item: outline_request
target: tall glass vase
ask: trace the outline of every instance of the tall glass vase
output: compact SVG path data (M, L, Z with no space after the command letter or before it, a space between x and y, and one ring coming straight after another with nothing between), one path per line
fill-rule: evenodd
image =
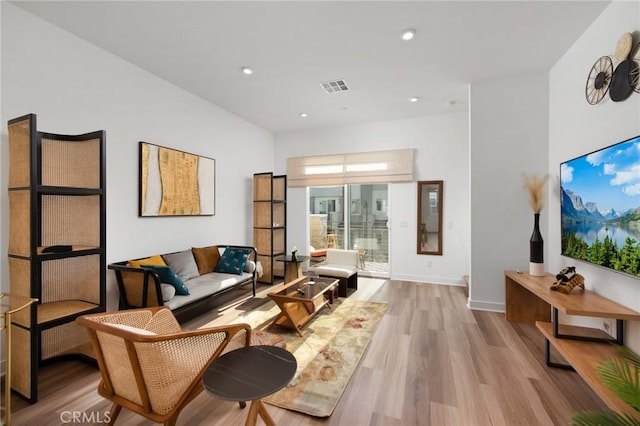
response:
M529 274L535 276L544 276L545 272L543 256L543 239L540 231L539 224L540 213L534 213L534 228L530 240L530 255Z

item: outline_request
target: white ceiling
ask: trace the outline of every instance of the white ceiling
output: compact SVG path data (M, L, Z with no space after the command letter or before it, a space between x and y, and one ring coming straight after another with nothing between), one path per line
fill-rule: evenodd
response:
M287 1L283 2L211 1L190 2L182 1L69 1L19 1L14 4L168 81L274 133L444 113L467 108L468 83L548 70L606 7L609 1L469 1L385 1ZM330 94L324 92L319 82L344 78L351 90ZM404 42L400 34L406 27L418 30L414 41ZM249 77L240 72L242 66L251 66L255 72ZM414 96L421 98L416 104L407 100ZM308 118L300 118L301 111L309 114Z

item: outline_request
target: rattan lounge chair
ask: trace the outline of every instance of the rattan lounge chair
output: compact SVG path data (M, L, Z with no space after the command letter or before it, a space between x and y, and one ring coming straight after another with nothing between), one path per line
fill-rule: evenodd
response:
M122 406L153 421L167 425L174 425L182 409L203 390L201 379L210 362L232 346L247 346L251 341L251 327L246 324L236 324L183 332L171 311L165 307L146 308L81 316L76 321L89 329L95 354L102 376L98 389L100 395L113 402L109 424L114 424ZM239 403L244 409L245 403Z

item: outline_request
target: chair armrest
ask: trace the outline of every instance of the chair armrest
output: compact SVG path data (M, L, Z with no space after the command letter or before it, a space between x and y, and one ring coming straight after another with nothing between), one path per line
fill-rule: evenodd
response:
M156 272L148 268L142 267L133 267L129 266L127 261L109 264L107 268L114 271L119 292L119 308L124 309L143 308L164 305L162 295L160 279Z

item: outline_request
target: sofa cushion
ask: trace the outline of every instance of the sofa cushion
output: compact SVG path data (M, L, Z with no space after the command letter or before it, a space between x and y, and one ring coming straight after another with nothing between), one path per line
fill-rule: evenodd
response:
M191 250L185 250L179 252L161 255L163 258L167 265L170 266L181 280L186 281L192 278L199 276L198 267L195 261L194 256Z
M217 264L220 258L220 254L219 250L217 246L211 246L207 247L202 247L200 248L192 247L192 252L199 271L199 275L203 275L214 271Z
M215 268L215 272L227 273L241 275L248 260L251 253L251 249L241 249L228 247L222 255Z
M173 285L164 283L161 283L161 288L162 298L163 302L167 302L171 300L175 295L176 293L176 289Z
M158 275L160 279L161 283L170 284L175 288L177 295L189 295L189 289L185 286L183 281L180 279L172 268L168 266L150 265L142 265L143 267L148 268L154 270Z
M256 267L256 262L252 261L253 260L248 260L245 265L243 271L248 273L252 273L256 270L257 266Z
M189 290L189 296L176 296L164 305L173 310L191 303L195 301L209 296L220 291L233 286L241 282L249 280L252 274L244 273L240 275L213 272L192 279L184 282L184 284Z
M132 260L128 261L128 265L134 267L139 267L144 264L145 265L155 265L166 266L166 264L161 255L156 255L147 258L136 260Z
M327 264L314 268L314 270L318 275L323 276L338 277L347 278L357 273L357 268L350 265Z

